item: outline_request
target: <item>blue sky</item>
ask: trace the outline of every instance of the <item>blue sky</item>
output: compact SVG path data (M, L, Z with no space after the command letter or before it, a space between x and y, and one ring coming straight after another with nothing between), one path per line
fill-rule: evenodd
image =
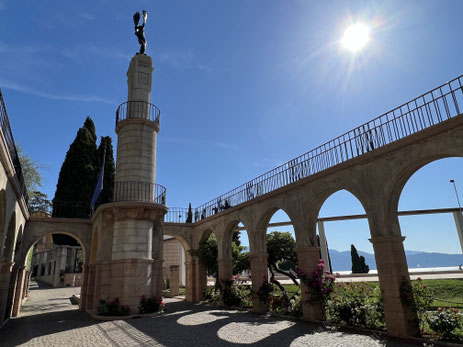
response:
M154 59L152 102L162 110L161 131L158 139L157 182L168 188L168 206L199 205L405 102L462 73L461 17L463 2L459 1L276 1L272 0L196 1L45 1L0 0L0 81L15 138L31 156L46 165L43 191L53 198L60 167L70 144L88 114L95 122L98 136L112 136L115 145L115 109L127 99L126 73L130 59L138 49L132 21L133 12L146 9L149 14L146 30L147 52ZM413 176L407 185L400 202L400 209L456 207L455 195L448 180L454 178L463 195L463 159L447 159L429 165ZM407 249L461 253L451 214L437 217L409 217L400 219ZM348 249L353 241L360 250L370 251L368 224L360 222L327 223L326 230L330 247L340 250ZM348 25L357 20L371 26L371 40L361 53L356 55L341 47L339 41ZM324 216L363 213L360 203L346 193L340 192L329 198L320 213Z

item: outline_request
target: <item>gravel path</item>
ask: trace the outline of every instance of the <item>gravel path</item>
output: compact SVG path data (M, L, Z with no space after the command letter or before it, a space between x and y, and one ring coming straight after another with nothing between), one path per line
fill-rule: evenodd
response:
M173 347L186 346L238 346L242 345L265 346L287 346L291 347L308 346L369 346L386 346L390 347L411 345L372 336L331 330L321 326L281 319L276 317L262 316L243 311L228 311L184 302L177 299L166 299L168 311L161 316L123 321L97 322L84 313L78 311L76 306L70 304L69 297L79 292L79 288L40 288L36 286L30 293L31 298L23 307L21 316L11 320L0 330L0 346L140 346L169 346Z

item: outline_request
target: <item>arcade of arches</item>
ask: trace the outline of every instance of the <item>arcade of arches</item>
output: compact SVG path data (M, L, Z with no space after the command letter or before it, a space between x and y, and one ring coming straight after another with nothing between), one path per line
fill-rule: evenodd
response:
M100 205L89 219L48 218L30 216L5 144L4 135L0 132L0 245L0 324L10 317L19 314L25 285L25 264L28 251L36 241L48 234L65 233L77 239L84 250L80 310L96 315L99 300L119 297L124 305L137 309L141 295L161 296L164 284L162 267L164 234L178 239L185 250L186 285L186 301L199 302L207 284L206 269L199 259L187 251L198 248L200 242L212 233L216 236L218 247L218 279L228 281L232 275L232 237L234 231L241 222L249 238L252 287L257 292L267 274L266 234L269 222L275 212L281 210L287 214L294 229L299 267L306 273L310 273L316 268L320 255L316 231L319 212L325 201L334 193L344 188L359 200L366 213L382 292L387 330L391 335L404 337L417 335L416 312L400 300L399 289L403 279L410 281L398 216L398 206L401 193L409 178L424 165L438 159L449 157L463 157L463 115L459 115L373 150L369 146L365 153L298 180L294 180L278 189L226 209L194 223L163 223L168 209L165 205L165 192L155 197L155 167L156 139L159 128L159 112L150 102L152 61L149 56L138 54L132 60L128 71L129 99L122 110L130 114L118 113L116 132L118 136L118 155L115 181L121 189L115 191L115 202ZM303 318L308 321L323 320L323 313L319 303L310 300L308 292L302 290ZM255 297L252 308L261 314L267 308Z

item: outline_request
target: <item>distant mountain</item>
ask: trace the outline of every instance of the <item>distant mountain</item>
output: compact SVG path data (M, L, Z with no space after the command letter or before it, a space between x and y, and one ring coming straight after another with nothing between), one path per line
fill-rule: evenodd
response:
M409 268L418 268L443 267L458 266L463 263L463 254L458 254L432 253L416 251L410 251L406 250L407 262ZM350 251L341 251L329 250L333 271L347 271L351 270L351 258ZM371 270L376 270L376 265L374 255L366 252L358 251L359 255L364 256L367 264Z

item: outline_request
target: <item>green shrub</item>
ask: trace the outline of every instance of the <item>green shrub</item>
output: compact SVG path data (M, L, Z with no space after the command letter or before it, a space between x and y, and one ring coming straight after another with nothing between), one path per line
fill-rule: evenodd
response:
M452 308L446 309L438 308L438 311L432 313L428 320L429 327L440 337L445 338L459 338L455 334L455 330L460 327L462 321L462 317L461 313L457 310Z
M328 300L326 306L327 320L335 322L342 323L349 325L373 328L382 328L385 326L384 313L381 294L379 288L375 288L363 283L344 283L336 285L338 286Z

